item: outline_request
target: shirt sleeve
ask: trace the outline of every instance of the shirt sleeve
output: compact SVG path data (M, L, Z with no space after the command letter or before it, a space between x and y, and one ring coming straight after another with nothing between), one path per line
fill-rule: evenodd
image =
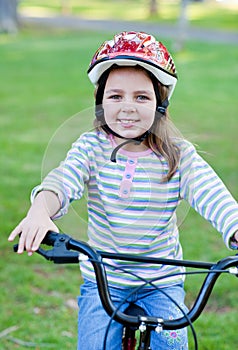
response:
M197 152L192 144L188 143L182 149L181 154L180 171L181 169L180 186L180 197L187 200L192 207L202 216L212 224L223 236L224 241L228 248L232 248L230 243L230 239L235 232L238 231L238 205L236 201L215 172Z
M41 184L33 189L31 195L31 201L33 201L35 197L40 191L45 190L51 191L57 194L61 204L61 210L51 219L57 219L66 214L69 206L72 201L82 198L85 189L85 185L89 180L89 165L88 152L86 143L82 137L73 144L64 161L56 168L51 171L45 178Z

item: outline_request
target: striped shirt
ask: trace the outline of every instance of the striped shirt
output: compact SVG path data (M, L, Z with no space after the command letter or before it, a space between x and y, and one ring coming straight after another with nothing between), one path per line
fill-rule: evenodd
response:
M182 250L179 240L179 234L177 225L176 210L181 200L185 199L195 210L212 224L223 236L225 242L228 247L230 238L238 228L238 205L214 171L198 154L192 144L185 140L180 139L176 140L176 144L180 151L180 160L178 168L170 181L166 182L162 180L168 169L168 163L164 157L155 155L153 151L149 149L142 152L129 152L123 149L119 150L116 164L110 161L112 150L116 147L111 138L101 132L93 131L84 134L73 144L64 161L55 169L48 174L40 186L36 187L32 193L32 199L40 190L52 190L58 195L62 205L61 209L54 218L55 220L65 214L71 202L82 197L87 188L88 194L88 232L89 244L99 250L110 252L136 254L142 256L182 259ZM173 266L157 265L132 262L131 263L107 260L112 267L107 267L109 283L115 286L136 286L142 283L143 279L159 279L154 283L162 287L182 282L184 278L176 275L183 268ZM82 276L94 281L93 270L89 262L82 262L81 267Z

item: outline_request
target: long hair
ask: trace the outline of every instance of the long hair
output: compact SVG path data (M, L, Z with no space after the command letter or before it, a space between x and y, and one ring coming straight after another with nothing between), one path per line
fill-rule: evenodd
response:
M182 139L182 135L171 121L168 109L166 109L165 114L160 116L156 117L152 127L151 132L148 136L147 141L148 145L155 154L164 156L168 163L168 171L166 175L163 179L165 181L169 181L177 170L180 159L180 152L177 143L178 139ZM166 99L168 95L168 88L165 86L159 83L158 88L162 103Z
M169 181L177 170L180 158L180 154L179 149L176 145L176 140L183 138L180 133L171 121L167 107L165 113L155 112L155 119L146 140L145 141L149 148L158 156L162 156L168 161L168 171L163 178L163 182ZM95 91L96 116L96 120L94 121L94 125L97 129L104 130L104 132L109 133L109 131L106 125L103 114L102 103L106 82L110 72L114 69L120 69L120 66L114 65L102 74L98 82L98 85ZM160 83L157 79L140 66L134 66L135 69L143 70L150 78L153 84L158 105L162 103L168 98L168 88Z

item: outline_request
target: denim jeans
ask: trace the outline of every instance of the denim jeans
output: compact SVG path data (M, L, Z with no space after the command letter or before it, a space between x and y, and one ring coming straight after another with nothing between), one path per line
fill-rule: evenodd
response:
M81 287L81 295L78 299L79 309L78 332L78 350L102 350L105 334L110 318L104 310L100 301L96 284L86 280ZM161 292L148 287L137 291L129 299L119 310L124 311L130 302L134 302L145 310L146 314L161 317L165 319L171 319L181 317L181 312L177 306L166 296ZM153 331L151 337L151 346L152 350L188 350L187 337L187 328L174 331L169 331L165 330L158 334ZM107 337L106 346L106 350L121 350L121 343L123 326L112 320ZM185 293L182 285L177 285L162 289L174 300L175 300L184 311L188 310L184 304L184 299ZM128 295L132 292L133 289L127 288L110 288L111 297L116 306Z

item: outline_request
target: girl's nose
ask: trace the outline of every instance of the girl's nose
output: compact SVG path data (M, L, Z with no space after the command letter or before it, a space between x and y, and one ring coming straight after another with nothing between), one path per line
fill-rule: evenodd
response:
M122 111L123 112L128 113L132 113L136 111L136 108L134 104L132 103L124 103L121 109Z

